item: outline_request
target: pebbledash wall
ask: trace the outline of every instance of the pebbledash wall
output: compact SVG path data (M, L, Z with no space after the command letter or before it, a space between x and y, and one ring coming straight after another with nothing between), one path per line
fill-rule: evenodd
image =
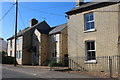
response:
M109 64L107 60L106 63L104 58L98 58L96 57L109 56L113 56L120 55L120 45L118 39L119 41L120 31L120 13L119 14L120 9L120 5L119 3L117 4L110 5L108 6L102 7L95 9L89 10L82 12L70 15L69 14L68 25L68 52L70 59L77 63L83 68L88 70L88 71L92 70L96 71L107 71L109 67L108 64ZM89 41L87 40L94 40L95 42L96 61L96 63L85 63L85 41ZM93 12L94 16L94 23L95 31L89 32L84 31L84 14L89 12ZM116 71L118 71L120 63L120 62L117 61L119 60L118 58L114 60L118 65L117 64L115 72ZM75 67L76 66L72 67L70 63L69 65L73 70Z

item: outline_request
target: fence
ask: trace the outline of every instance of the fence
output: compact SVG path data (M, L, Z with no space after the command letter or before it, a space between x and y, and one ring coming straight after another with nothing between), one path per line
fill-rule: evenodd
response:
M86 61L85 62L85 57L77 57L61 58L51 58L51 65L50 69L53 70L69 70L69 69L81 72L91 72L91 74L99 75L103 75L113 77L113 76L116 77L119 75L120 75L120 56L118 55L114 55L116 56L104 56L96 57L96 60Z

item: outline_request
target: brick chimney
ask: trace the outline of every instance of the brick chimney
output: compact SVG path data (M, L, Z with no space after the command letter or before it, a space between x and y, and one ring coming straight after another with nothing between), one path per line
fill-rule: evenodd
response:
M30 27L31 27L38 23L38 20L37 20L34 18L30 20Z
M83 3L84 5L84 0L76 0L76 7L80 7Z

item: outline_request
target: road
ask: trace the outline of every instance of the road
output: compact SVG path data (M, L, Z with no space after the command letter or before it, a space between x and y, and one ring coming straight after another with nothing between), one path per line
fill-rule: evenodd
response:
M7 69L2 69L2 77L5 78L38 78L36 76L32 75L19 72Z
M96 78L92 79L92 77L84 75L76 74L61 72L55 71L51 71L43 69L35 68L25 68L21 67L7 66L4 65L2 68L2 77L4 78L32 78L32 80L35 79L36 80L37 78L41 78L43 79L37 79L39 80L74 80L72 79L77 80L83 80L81 79L86 80L105 80L103 79L97 79L99 78L95 79ZM115 79L104 79L107 80L117 80ZM28 80L30 79L26 79Z

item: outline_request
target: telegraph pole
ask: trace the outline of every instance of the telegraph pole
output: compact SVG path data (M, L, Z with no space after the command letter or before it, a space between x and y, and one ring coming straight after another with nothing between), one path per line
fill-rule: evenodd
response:
M18 0L16 0L16 15L15 28L15 33L14 40L15 38L14 48L15 46L14 51L14 66L16 66L17 65L16 60L16 46L17 34L17 26L18 16L17 18L18 14Z

